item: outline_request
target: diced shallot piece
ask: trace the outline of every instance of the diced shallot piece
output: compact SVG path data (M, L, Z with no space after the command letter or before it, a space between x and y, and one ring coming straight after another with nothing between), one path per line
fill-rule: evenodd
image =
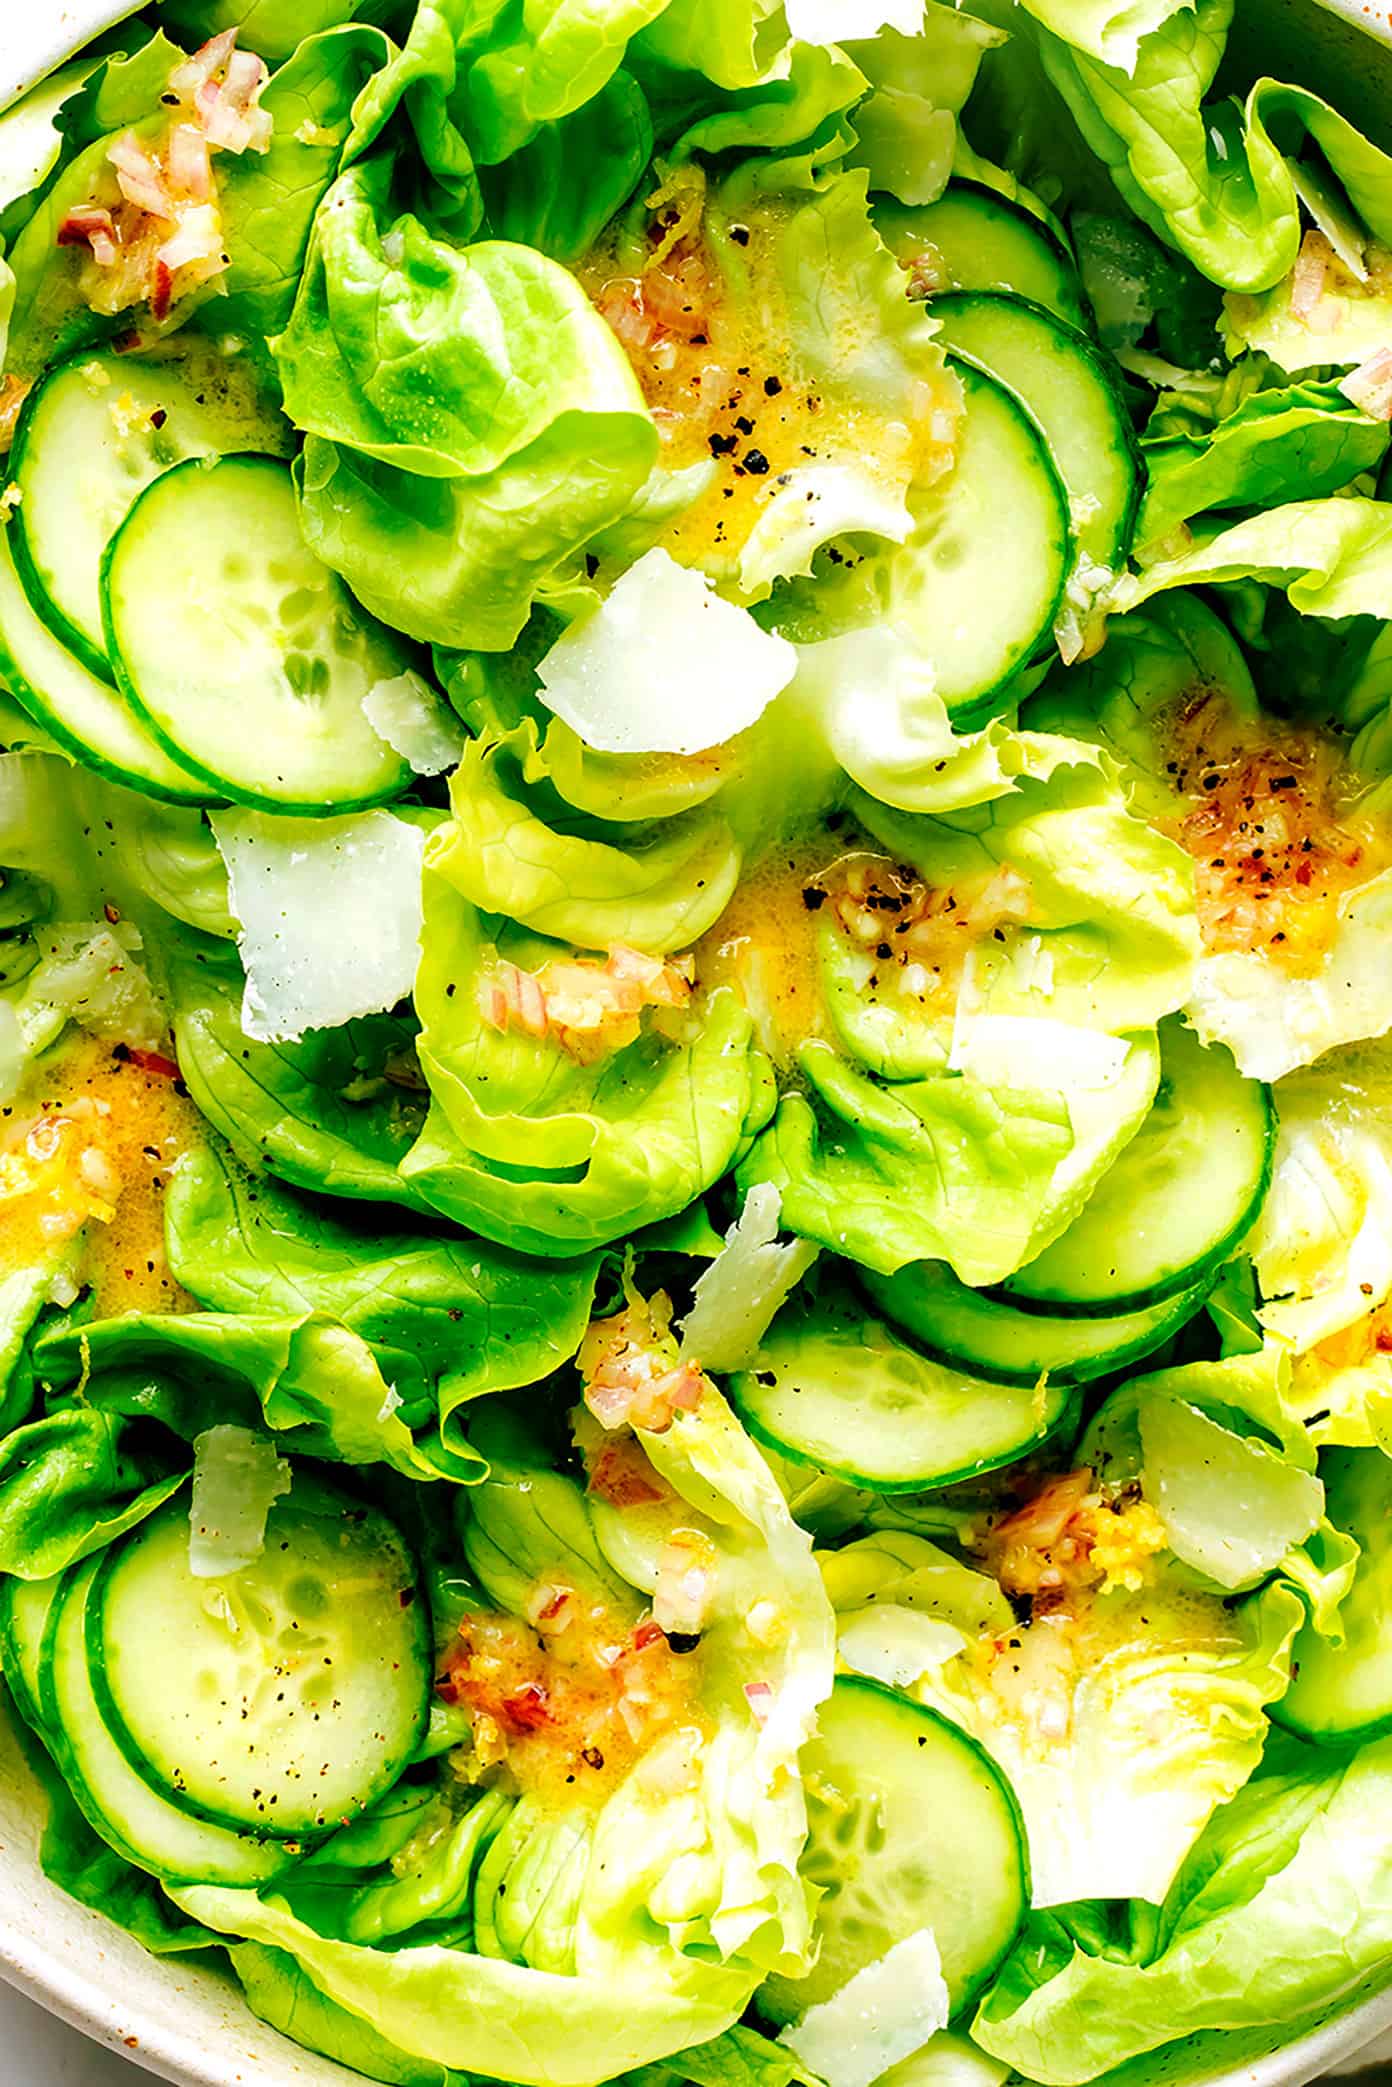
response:
M1371 418L1386 421L1392 420L1392 348L1384 347L1379 349L1361 365L1343 378L1339 386L1341 392Z

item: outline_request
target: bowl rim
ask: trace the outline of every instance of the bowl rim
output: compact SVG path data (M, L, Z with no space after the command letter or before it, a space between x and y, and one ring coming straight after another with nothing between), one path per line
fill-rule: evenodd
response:
M186 2028L174 2020L150 2021L136 1998L118 2016L114 1999L93 1976L85 1952L66 1953L44 1942L41 1923L31 1929L20 1919L0 1917L0 1980L62 2021L144 2070L181 2087L280 2087L289 2063L306 2081L363 2086L362 2076L308 2051L247 2018L285 2054L278 2074L261 2071L257 2056L231 2042L211 2048L196 2016ZM1331 2018L1261 2057L1203 2077L1202 2087L1304 2087L1341 2061L1353 2058L1392 2027L1392 1984L1347 2004ZM102 31L135 13L144 0L66 0L52 14L40 6L17 26L19 53L0 60L0 111L22 95ZM1374 38L1392 44L1392 0L1314 0L1316 4ZM143 1952L151 1969L172 1980L187 1970L201 1990L219 1983L210 1972ZM75 1934L113 1930L104 1917L59 1893ZM0 1722L9 1723L11 1711L0 1691Z

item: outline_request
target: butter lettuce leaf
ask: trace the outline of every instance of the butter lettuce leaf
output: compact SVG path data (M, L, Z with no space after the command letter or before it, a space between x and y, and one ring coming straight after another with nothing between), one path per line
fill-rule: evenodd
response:
M1259 1777L1215 1818L1165 1908L1165 1940L1149 1962L1122 1961L1027 1933L978 2015L972 2032L982 2046L1046 2087L1073 2087L1170 2041L1177 2023L1187 2035L1208 2029L1238 2032L1275 2020L1290 2026L1323 2005L1354 1994L1384 1961L1392 1932L1392 1868L1387 1835L1375 1825L1392 1789L1392 1742L1383 1741L1351 1756L1301 1746L1279 1749L1280 1772Z
M1060 0L1040 41L1044 66L1082 133L1137 216L1223 288L1246 293L1268 289L1292 268L1301 240L1300 202L1284 150L1303 130L1318 144L1364 221L1382 238L1392 231L1392 161L1332 108L1306 89L1259 79L1242 105L1206 100L1223 55L1235 0L1204 0L1176 9L1141 39L1130 71L1102 59L1091 45L1089 10ZM1271 127L1280 129L1282 148L1272 138Z
M572 276L540 252L503 240L457 249L392 202L387 162L368 160L344 173L319 213L295 308L275 350L289 414L310 437L299 471L303 523L310 543L384 619L419 639L504 649L519 635L541 580L629 509L657 460L658 437L623 351Z
M1291 1642L1304 1619L1304 1606L1292 1589L1274 1585L1234 1610L1169 1576L1141 1590L1101 1593L1078 1613L1019 1627L1014 1650L969 1649L919 1682L916 1694L958 1722L988 1749L1011 1781L1029 1828L1036 1905L1047 1906L1094 1898L1161 1900L1209 1815L1238 1789L1259 1761L1267 1732L1266 1706L1288 1686Z
M1159 540L1193 517L1212 510L1280 505L1294 498L1311 499L1334 493L1379 465L1387 449L1388 428L1354 406L1333 383L1310 382L1256 392L1202 433L1163 432L1142 437L1149 482L1137 525L1137 540L1142 546Z
M488 1237L531 1254L571 1256L684 1209L727 1170L750 1125L766 1121L770 1102L767 1065L754 1044L751 1018L730 988L720 988L703 1001L698 1025L683 1012L675 1030L641 1029L638 1036L583 1063L555 1037L492 1022L485 1014L490 982L505 965L535 977L549 964L573 960L572 945L548 941L475 908L428 862L425 950L415 998L424 1025L419 1049L433 1104L422 1134L401 1166L411 1192Z
M243 1159L302 1189L355 1199L372 1198L425 1207L398 1169L422 1127L427 1098L415 1054L416 1022L407 1015L366 1016L339 1029L312 1031L293 1044L262 1044L246 1039L240 1023L241 966L215 948L178 968L175 1033L180 1068L198 1110Z
M481 1240L413 1231L388 1232L250 1174L211 1144L187 1156L171 1179L166 1205L166 1233L171 1273L200 1304L219 1313L320 1313L365 1339L400 1399L414 1401L434 1390L444 1437L457 1410L483 1395L543 1380L574 1354L586 1328L598 1270L593 1257L569 1265L528 1260Z
M1064 740L1038 741L1034 767L977 804L932 815L898 811L856 791L849 800L859 823L894 863L909 864L929 887L953 892L1002 870L1021 881L1027 920L972 943L958 991L941 1010L880 986L871 952L852 952L828 914L822 944L830 1035L810 1037L796 1052L802 1090L784 1094L773 1125L739 1167L741 1187L766 1179L780 1190L785 1223L826 1245L887 1274L915 1259L946 1260L970 1284L999 1282L1062 1231L1143 1117L1155 1090L1154 1025L1189 995L1197 946L1190 875L1180 851L1131 815L1108 765Z

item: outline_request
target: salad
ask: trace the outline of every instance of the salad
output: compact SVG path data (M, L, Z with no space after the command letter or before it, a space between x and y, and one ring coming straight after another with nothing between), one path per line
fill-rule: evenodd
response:
M1130 2086L1240 2063L1375 1987L1392 1963L1392 836L1392 159L1305 86L1249 77L1223 0L160 0L0 117L0 1085L0 1642L14 1718L47 1797L45 1873L156 1951L205 1963L298 2043L398 2087L820 2087Z

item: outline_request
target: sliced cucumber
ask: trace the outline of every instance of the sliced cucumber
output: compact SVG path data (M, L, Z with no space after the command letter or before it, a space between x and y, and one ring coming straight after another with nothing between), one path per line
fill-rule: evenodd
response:
M1006 1385L1035 1386L1043 1376L1055 1386L1082 1385L1147 1356L1198 1311L1216 1279L1217 1271L1195 1287L1152 1307L1109 1317L1059 1316L1016 1309L996 1296L964 1286L944 1263L918 1262L887 1277L862 1268L856 1272L873 1303L936 1359Z
M1291 1688L1271 1712L1280 1722L1314 1741L1359 1744L1392 1730L1392 1485L1387 1457L1380 1448L1332 1449L1320 1455L1319 1471L1325 1487L1326 1511L1336 1528L1353 1536L1361 1548L1354 1581L1339 1610L1344 1642L1336 1646L1307 1623L1293 1642Z
M1102 1179L1078 1218L1044 1253L1004 1282L1000 1293L1020 1308L1059 1314L1112 1315L1146 1309L1193 1287L1226 1262L1257 1218L1270 1180L1277 1124L1269 1088L1242 1076L1224 1046L1204 1047L1190 1028L1176 1020L1161 1026L1161 1086L1145 1123Z
M290 470L273 457L237 456L179 464L146 487L103 555L103 629L118 684L171 754L233 800L282 812L331 813L381 802L403 790L413 777L408 764L375 734L363 710L363 700L378 683L400 676L408 663L405 645L355 606L340 579L308 550L301 535Z
M1139 452L1124 399L1108 361L1085 335L1040 305L1002 293L961 292L933 298L932 315L940 322L942 346L1002 384L1032 418L1042 434L1069 496L1078 560L1113 571L1124 565L1131 546L1142 481Z
M0 527L0 679L33 720L70 755L111 779L168 802L207 804L219 795L169 755L119 692L93 674L60 644L34 611L16 570L9 531Z
M835 1301L785 1308L766 1335L753 1368L732 1378L729 1389L736 1408L753 1436L787 1456L879 1493L921 1490L979 1474L1015 1460L1054 1432L1070 1413L1070 1391L1052 1385L1038 1398L1033 1387L1004 1386L938 1363L909 1346L849 1302Z
M392 1522L341 1493L302 1476L270 1512L263 1551L253 1565L214 1580L196 1578L190 1568L187 1501L179 1497L142 1526L103 1564L88 1612L88 1654L101 1714L131 1766L188 1812L223 1825L293 1838L321 1831L361 1812L395 1782L415 1752L428 1717L431 1674L428 1618L413 1562Z
M1002 385L964 363L960 366L967 401L954 469L918 503L915 529L904 549L890 559L882 615L915 631L933 664L938 693L954 717L981 705L1027 664L1052 629L1074 556L1067 496L1037 427Z
M990 1977L1013 1943L1029 1905L1028 1855L1024 1827L1012 1790L985 1751L947 1719L872 1681L841 1677L819 1713L819 1731L802 1751L802 1766L809 1807L809 1838L802 1864L805 1875L825 1893L816 1912L822 1948L815 1969L803 1980L770 1979L760 1990L756 2006L772 2022L787 2022L825 2000L908 1935L929 1926L935 1935L954 2016L960 2014Z
M41 1655L46 1626L62 1576L36 1581L6 1580L0 1593L0 1653L5 1679L21 1715L36 1732L43 1730L40 1693Z
M906 207L885 196L875 198L872 212L876 229L902 266L917 273L929 294L947 290L1004 291L1033 301L1076 327L1086 326L1087 318L1076 268L1062 243L1035 214L988 188L969 182L953 181L936 204Z
M210 344L187 353L142 360L105 353L81 354L56 367L28 397L16 431L10 474L21 495L11 525L17 570L37 614L89 670L110 682L101 612L100 565L105 547L146 485L183 459L265 446L268 418L256 411L247 359L228 358Z
M982 372L960 362L964 404L952 469L932 486L909 496L914 525L905 543L865 554L852 546L825 554L814 583L795 582L769 604L765 620L795 643L809 644L869 625L886 626L903 635L931 668L936 689L953 719L974 728L1002 704L1024 693L1018 677L1050 639L1074 557L1067 495L1038 427L1006 389Z
M192 1817L155 1790L133 1769L101 1718L88 1667L86 1647L87 1606L101 1560L91 1560L68 1574L51 1610L42 1650L40 1702L45 1736L80 1808L97 1834L126 1859L168 1882L202 1882L254 1887L277 1875L293 1857L285 1845L235 1833ZM153 1694L161 1690L165 1654L157 1628L146 1655L161 1664L147 1669L147 1686Z

